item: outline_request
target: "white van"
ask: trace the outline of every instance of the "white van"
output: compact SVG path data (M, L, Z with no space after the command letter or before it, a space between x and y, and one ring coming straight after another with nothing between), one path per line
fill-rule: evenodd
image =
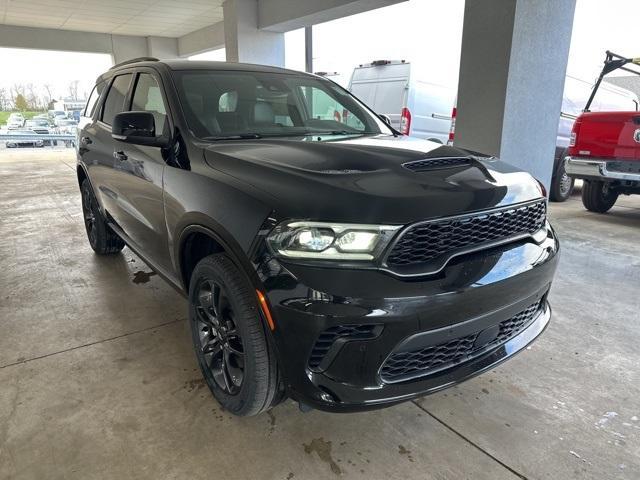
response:
M355 68L352 74L348 90L379 114L385 115L390 119L392 127L404 134L443 143L447 141L450 127L451 115L456 93L454 88L425 81L417 77L410 62L385 60L378 60L369 64L365 64Z

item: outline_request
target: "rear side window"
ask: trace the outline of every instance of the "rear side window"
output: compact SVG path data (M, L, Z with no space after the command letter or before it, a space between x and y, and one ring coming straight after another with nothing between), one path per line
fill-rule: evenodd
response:
M92 117L96 107L97 102L101 95L106 85L105 82L99 82L93 89L87 102L83 116L88 117Z
M158 82L151 74L141 73L137 80L131 107L131 111L145 111L153 114L155 122L156 135L161 136L167 127L166 122L167 116L166 109L160 88Z
M104 123L111 125L116 114L125 110L124 102L127 95L128 89L131 82L132 74L125 74L115 77L113 82L106 97L101 118Z

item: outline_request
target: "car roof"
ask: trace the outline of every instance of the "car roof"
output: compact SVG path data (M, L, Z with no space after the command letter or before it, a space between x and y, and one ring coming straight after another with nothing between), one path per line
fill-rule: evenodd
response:
M186 70L240 71L290 74L299 75L318 76L302 72L278 67L246 63L231 62L211 61L195 61L180 59L162 60L146 59L146 58L139 61L133 60L116 65L106 72L98 77L97 82L111 78L118 71L135 67L152 67L162 65L171 70L177 71Z

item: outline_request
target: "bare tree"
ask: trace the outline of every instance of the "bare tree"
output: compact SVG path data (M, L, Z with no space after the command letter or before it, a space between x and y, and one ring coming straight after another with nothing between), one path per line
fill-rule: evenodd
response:
M10 96L11 102L15 109L16 101L20 95L24 98L24 85L16 83L10 87Z
M50 102L54 99L52 91L51 86L50 84L44 84L43 87L46 93L45 98L45 102L43 102L47 104Z
M38 110L40 107L39 97L37 93L36 88L31 82L26 85L26 99L30 109L34 110Z
M69 90L70 96L72 100L78 100L78 93L79 81L75 80L69 83Z

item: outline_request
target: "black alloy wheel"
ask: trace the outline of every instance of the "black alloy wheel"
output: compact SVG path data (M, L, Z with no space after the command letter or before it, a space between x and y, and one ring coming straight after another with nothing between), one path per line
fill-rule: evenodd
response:
M243 343L234 320L235 315L228 298L226 288L211 279L204 278L198 281L195 308L197 316L196 320L200 346L200 354L205 364L209 369L213 379L219 388L228 395L238 394L244 378L245 356Z
M86 230L89 241L92 247L97 244L97 236L96 217L94 213L94 208L92 194L89 188L84 188L85 186L83 183L82 194L82 204L83 216Z

